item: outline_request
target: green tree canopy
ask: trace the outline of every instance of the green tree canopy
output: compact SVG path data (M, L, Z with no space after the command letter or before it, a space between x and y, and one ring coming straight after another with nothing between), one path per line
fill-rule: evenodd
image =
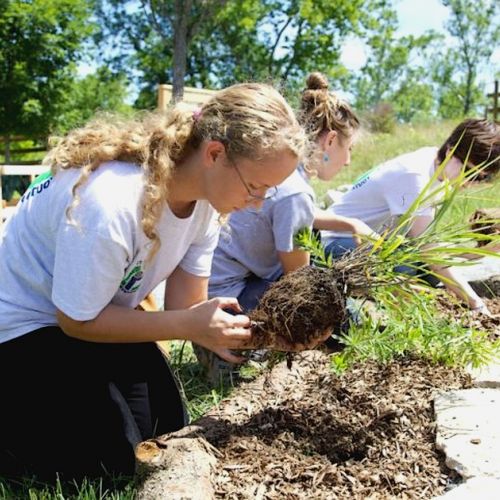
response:
M382 102L390 103L399 119L409 121L417 114L430 114L433 107L432 87L428 80L428 71L425 65L423 54L437 35L431 32L418 37L410 36L397 37L398 21L397 15L390 0L371 0L370 5L370 12L378 12L378 16L372 16L364 20L365 29L363 36L368 48L368 57L366 63L353 78L352 91L356 99L356 108L365 110L372 109Z
M456 42L456 46L444 51L438 59L438 63L435 67L435 80L440 86L439 99L440 113L446 117L466 115L475 110L482 99L484 93L476 80L480 70L490 63L490 59L494 49L498 47L500 42L500 29L499 18L500 4L495 0L442 0L442 3L450 9L450 17L446 25L449 32Z
M74 66L81 54L82 43L92 30L89 20L92 13L92 2L87 0L2 0L0 4L0 117L0 135L8 137L14 135L36 136L46 134L56 119L58 108L68 89L74 73Z
M310 71L321 70L339 82L346 77L347 71L339 62L342 44L346 37L359 29L361 14L367 0L265 0L244 0L220 2L221 8L208 17L204 11L201 0L189 2L193 8L189 26L196 24L196 31L189 33L189 50L187 54L185 83L191 86L220 87L242 80L279 81L291 87L302 85L304 77ZM111 63L120 68L135 71L139 76L141 91L139 99L141 105L154 103L153 96L157 83L170 83L173 77L174 32L167 14L161 17L160 12L170 13L177 2L172 0L143 1L144 9L133 8L134 2L115 0L100 0L99 17L105 19L100 40L110 40L128 54L128 58L114 58ZM154 19L147 7L153 3L156 9Z

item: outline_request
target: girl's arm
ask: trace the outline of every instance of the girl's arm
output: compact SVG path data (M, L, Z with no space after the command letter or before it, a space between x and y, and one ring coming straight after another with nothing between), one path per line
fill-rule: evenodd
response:
M294 271L299 268L304 266L309 265L310 259L309 253L305 251L299 250L294 250L290 252L282 252L278 251L278 256L284 272L285 274Z
M468 303L470 309L480 311L489 314L489 311L483 301L472 288L467 281L455 268L435 265L429 266L434 273L444 278L443 283L445 287L461 299ZM433 217L429 215L415 216L415 218L408 234L411 237L416 237L423 233L431 223L433 221Z
M177 268L167 280L165 296L169 303L169 311L150 312L140 311L112 304L107 305L94 320L76 321L58 310L57 315L60 326L67 335L86 341L96 342L119 343L147 342L172 339L191 340L212 350L229 360L235 361L240 359L231 355L228 350L241 348L251 337L248 317L241 314L234 316L227 313L222 309L229 308L240 311L239 305L235 298L216 298L209 301L202 301L206 296L207 278L197 277Z
M359 219L341 216L333 213L327 210L317 209L316 208L313 227L319 230L330 230L342 232L348 232L353 234L353 237L358 245L362 242L359 236L369 236L376 237L376 234L369 226Z

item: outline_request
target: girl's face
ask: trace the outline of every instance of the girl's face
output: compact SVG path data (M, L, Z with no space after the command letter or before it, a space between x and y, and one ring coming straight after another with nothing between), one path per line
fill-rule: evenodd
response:
M318 157L313 167L317 172L318 178L325 181L331 180L334 176L338 174L342 167L349 165L351 158L351 152L354 140L354 136L342 138L336 131L330 131L320 137L318 143Z
M289 151L274 154L262 160L258 161L242 158L231 161L222 150L217 157L212 168L207 170L206 181L206 198L219 213L227 213L249 207L260 208L266 198L271 196L275 191L274 187L284 181L296 169L299 159Z
M445 166L440 175L439 180L447 179L451 181L458 178L463 168L463 163L458 157L452 156L448 161ZM475 167L470 161L467 166L467 167L471 169Z

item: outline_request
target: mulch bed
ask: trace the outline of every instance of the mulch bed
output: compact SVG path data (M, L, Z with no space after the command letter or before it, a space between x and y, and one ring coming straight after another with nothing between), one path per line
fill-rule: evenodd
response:
M332 374L328 355L316 353L313 369L307 372L306 377L285 388L264 383L265 402L241 389L238 394L241 404L230 419L221 421L206 437L219 451L215 489L217 498L232 499L327 499L430 498L444 493L447 486L459 479L445 465L443 456L435 447L435 428L432 400L437 391L472 387L470 377L462 370L436 365L416 359L401 359L384 366L371 362L361 364L341 377ZM443 312L471 326L488 331L491 341L500 337L500 298L485 299L493 318L472 314L450 301L443 301Z
M420 360L403 359L384 366L373 363L364 363L341 377L332 374L327 354L315 353L313 368L294 384L288 383L286 387L264 382L264 397L245 393L244 385L237 390L239 403L232 402L233 413L229 419L220 421L204 435L219 451L215 484L216 497L227 499L249 499L428 498L441 494L449 482L454 480L453 473L446 468L442 454L434 448L435 430L432 406L432 399L437 390L470 387L470 380L462 371L429 364ZM293 363L301 363L300 356ZM304 363L311 363L304 357Z
M439 308L445 315L453 317L465 325L488 332L488 336L491 341L500 340L500 297L488 298L483 299L492 315L492 318L482 314L471 314L469 310L461 305L455 300L451 300L448 296L444 295L439 302Z
M161 439L153 446L153 457L159 457L165 450L163 463L169 464L173 455L167 450L170 443L178 443L173 453L193 458L192 473L184 483L184 487L200 493L200 476L204 481L207 497L231 500L242 499L352 499L431 498L443 494L449 486L460 481L459 477L445 466L444 455L435 448L435 425L432 401L437 392L472 387L470 377L461 369L435 365L419 359L402 358L385 365L369 362L361 363L340 377L332 373L330 357L325 352L310 351L295 355L291 370L282 362L250 383L242 383L230 397L176 437ZM482 315L472 315L449 300L442 302L441 312L486 330L492 339L498 338L500 321L500 298L486 299L493 318ZM150 491L157 486L154 479L144 483L142 498L147 499ZM202 463L216 463L198 475ZM159 474L160 483L173 474L166 471ZM196 441L204 451L191 445Z

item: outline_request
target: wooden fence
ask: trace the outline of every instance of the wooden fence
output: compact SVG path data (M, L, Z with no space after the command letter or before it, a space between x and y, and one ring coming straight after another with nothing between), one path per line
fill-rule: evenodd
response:
M28 153L41 152L45 151L45 147L18 148L13 149L9 146L13 143L27 139L20 137L11 137L8 142L5 138L0 138L0 143L4 144L3 152L5 157L5 165L0 165L0 233L3 225L5 213L3 213L4 205L2 194L2 176L14 175L35 177L47 169L36 163L40 163L35 161L17 161L15 165L7 164L11 162L12 156ZM215 91L206 89L201 89L189 87L185 87L183 101L194 109L200 106L212 97ZM162 84L158 86L158 110L166 110L171 100L172 92L172 85Z
M184 91L183 102L194 109L201 106L204 103L209 100L216 91L207 89L202 89L190 87L184 87ZM158 109L162 111L166 110L171 101L172 93L172 85L160 84L158 87Z
M497 79L494 83L494 93L487 94L487 98L492 100L491 104L492 105L488 104L485 111L485 117L489 117L491 115L492 120L499 124L499 83Z
M6 218L8 211L10 207L3 207L4 203L2 193L2 176L9 176L13 175L20 176L30 176L32 180L38 175L46 171L48 167L40 165L0 165L0 235L3 228L3 224Z

